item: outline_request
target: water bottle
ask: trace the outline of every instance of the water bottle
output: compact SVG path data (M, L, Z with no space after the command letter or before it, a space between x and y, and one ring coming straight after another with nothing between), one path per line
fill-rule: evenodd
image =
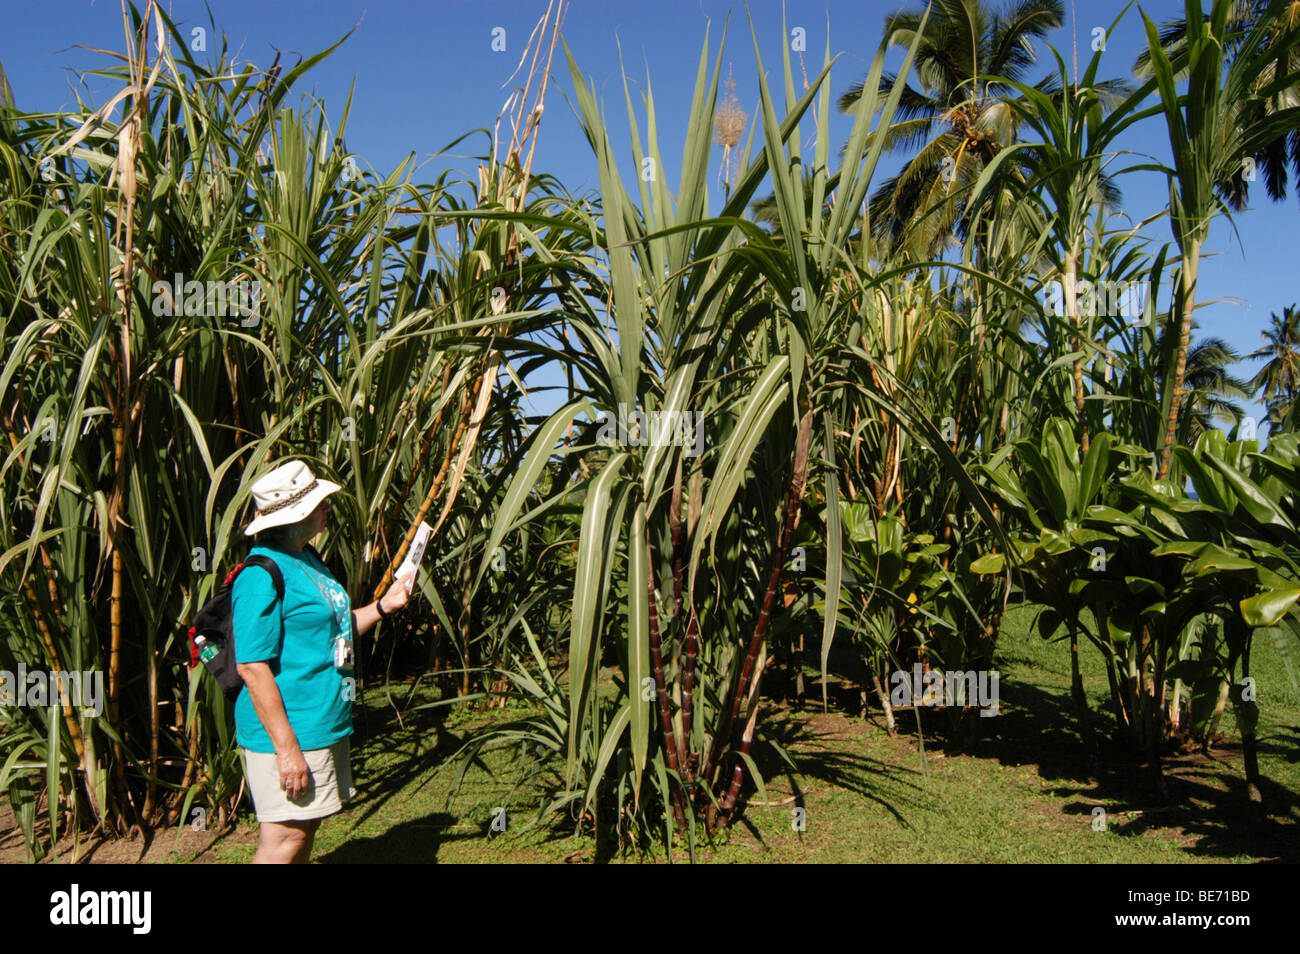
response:
M206 664L219 653L219 646L210 642L203 636L195 636L195 643L199 648L199 659L202 664Z

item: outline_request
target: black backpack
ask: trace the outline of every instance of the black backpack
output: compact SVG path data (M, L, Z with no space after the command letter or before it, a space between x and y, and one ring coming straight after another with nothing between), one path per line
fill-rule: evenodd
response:
M237 670L232 619L232 605L231 594L234 581L243 569L250 566L262 567L270 574L279 602L284 600L284 582L280 570L274 561L262 555L250 555L246 560L236 565L226 576L218 592L206 602L196 615L189 631L191 655L191 669L202 662L229 700L236 697L244 684Z

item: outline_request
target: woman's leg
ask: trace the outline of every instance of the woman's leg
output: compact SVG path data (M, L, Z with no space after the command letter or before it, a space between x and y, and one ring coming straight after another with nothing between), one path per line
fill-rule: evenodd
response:
M264 822L260 825L259 846L253 860L253 864L307 864L313 846L315 834L321 822L320 818L279 822Z

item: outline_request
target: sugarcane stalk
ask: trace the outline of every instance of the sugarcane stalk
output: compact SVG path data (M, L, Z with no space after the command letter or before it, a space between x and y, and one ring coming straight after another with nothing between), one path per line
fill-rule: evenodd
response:
M473 591L473 576L468 560L463 565L462 578L461 607L457 622L461 643L462 667L459 695L463 697L470 694L470 628Z
M680 692L682 735L681 770L685 781L689 783L694 779L694 755L692 751L694 676L697 654L698 619L692 608L683 641ZM682 507L683 462L680 453L676 463L669 515L673 556L674 593L673 604L673 618L675 625L681 626L683 582L684 578Z
M140 27L140 41L130 65L132 76L132 108L117 131L118 150L113 175L120 178L117 228L122 231L120 283L117 288L121 304L120 349L116 355L117 387L114 404L114 491L109 503L106 531L112 551L110 611L110 653L108 703L111 725L120 726L120 678L122 635L122 591L121 510L125 503L128 468L126 442L128 430L133 427L143 403L143 394L132 401L133 377L131 355L132 282L136 252L134 216L138 189L136 166L150 90L162 69L164 36L160 34L160 46L153 70L146 80L150 15L156 12L154 0L150 0ZM123 749L119 740L113 740L115 778L126 805L134 807L125 778ZM156 790L156 764L152 763L146 804L151 804ZM131 37L130 21L123 3L123 20L130 49ZM71 147L71 139L63 148Z
M755 667L755 675L751 688L748 702L749 710L739 747L738 754L748 756L752 742L760 703L758 691L762 673L766 666L767 654L765 646ZM720 814L725 819L729 819L742 785L744 774L744 760L737 756L729 788L720 803Z
M646 540L649 642L652 670L656 691L657 707L668 768L680 778L682 777L679 741L673 726L663 665L661 637L659 628L653 555L648 535ZM680 785L673 783L673 812L679 826L685 826L684 802Z
M812 411L804 413L800 424L780 535L760 612L750 639L742 669L718 732L715 736L708 760L699 773L711 784L718 768L733 725L738 717L752 678L774 604L789 541L797 524L806 480L808 454L811 435ZM710 812L711 819L715 811L711 805Z
M684 770L687 781L693 781L695 777L695 753L691 751L691 741L693 737L693 702L695 686L694 681L698 650L698 638L699 620L692 608L686 631L683 649L682 684L682 707L681 711L686 750Z
M563 0L553 0L537 29L544 31L551 23L551 44L536 101L525 122L523 112L537 67L538 49L535 53L514 124L517 138L512 140L505 163L497 163L497 135L493 133L492 165L501 169L496 182L496 197L507 211L521 211L525 204L533 157L549 76L549 72L564 7ZM391 583L393 575L405 556L417 530L441 490L453 456L470 424L468 392L462 402L461 418L440 470L374 593L374 598L379 599ZM455 475L439 521L439 525L453 504L467 460L475 445L482 417L478 416L466 446L462 448ZM480 409L486 406L497 365L494 356L474 387ZM508 223L504 269L509 269L517 258L518 238L516 229ZM521 170L518 161L524 143L530 143L528 157ZM481 192L487 193L488 171L480 167ZM531 38L520 61L521 67L532 44ZM514 160L518 175L510 170L510 159ZM515 191L509 192L507 183L519 185ZM377 557L378 541L372 555ZM509 331L507 324L500 332ZM556 18L551 22L552 10Z
M422 435L419 448L412 461L405 488L400 499L405 500L409 498L427 457L435 435L440 432L448 403L444 401L437 413L431 425ZM377 537L372 546L370 561L377 559L383 544L395 531L401 511L397 508L388 520L381 536ZM441 380L444 395L448 386L450 375L450 364L445 364ZM438 382L431 382L420 403L426 402Z
M161 729L158 696L158 673L156 661L156 641L155 630L151 629L148 633L146 659L147 692L150 711L150 754L149 759L150 771L145 801L142 810L142 817L146 824L150 823L153 817L157 793L158 768L160 755L159 744Z
M676 461L673 486L670 501L669 518L673 565L673 617L675 621L680 619L684 572L683 557L681 545L683 527L681 517L683 466L680 451Z
M441 492L443 482L450 469L455 449L468 426L468 405L469 397L467 392L462 399L462 413L456 429L445 453L442 464L422 501L415 518L393 556L380 582L374 590L373 599L378 600L384 593L392 581L394 573L401 564L420 524L429 511L433 502Z
M45 572L46 584L50 605L56 620L62 621L61 602L53 562L44 543L39 543L37 547L37 552ZM15 432L12 413L7 409L3 409L3 425L12 449L17 450L20 442ZM18 408L20 404L16 401L14 407Z
M188 746L185 770L178 790L185 793L193 782L198 767L198 735L199 723L196 718L191 726L188 735ZM168 823L174 825L180 821L181 802L177 801L168 816Z
M49 625L34 589L28 581L22 581L23 592L43 643L52 672L56 674L65 670ZM61 700L65 723L79 760L85 759L84 743L79 723L75 717L69 700Z
M92 782L96 774L96 767L90 762L79 722L73 713L70 700L61 700L61 706L66 727L78 758L86 772L87 782L86 789L90 805L98 824L103 820L103 807L97 801ZM22 584L24 595L42 641L52 672L56 674L63 671L63 664L49 624L40 604L35 589L25 579ZM57 583L53 563L44 544L38 544L37 550L45 573L50 606L55 618L60 621L62 617ZM16 450L20 443L14 430L12 415L8 409L4 409L3 423L12 448Z

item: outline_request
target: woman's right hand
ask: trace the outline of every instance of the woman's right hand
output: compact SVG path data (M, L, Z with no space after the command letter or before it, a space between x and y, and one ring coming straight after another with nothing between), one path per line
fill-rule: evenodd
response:
M287 717L278 685L268 663L264 661L237 664L237 671L244 681L258 718L270 737L278 762L281 788L289 798L297 797L307 790L311 781L310 772L293 729Z
M280 786L290 800L298 797L306 791L310 783L310 771L300 748L295 746L292 750L276 751L280 777Z
M395 579L394 583L380 600L382 606L385 613L390 613L405 607L408 603L415 576L413 571Z

